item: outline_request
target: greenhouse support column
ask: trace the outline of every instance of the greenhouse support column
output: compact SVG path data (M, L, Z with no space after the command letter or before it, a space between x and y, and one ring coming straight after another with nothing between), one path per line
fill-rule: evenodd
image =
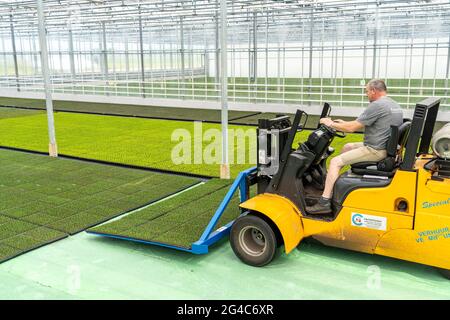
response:
M39 73L38 66L38 54L36 44L36 36L34 32L33 31L32 38L32 43L33 61L34 66L33 74L36 75Z
M40 50L42 70L44 85L46 102L46 106L48 123L49 147L49 155L53 157L57 157L58 156L56 140L55 134L54 119L52 99L50 77L49 73L48 56L46 34L44 18L44 13L43 0L37 0L38 28L39 34Z
M278 39L277 46L277 91L280 92L281 90L281 67L280 46L280 42ZM303 65L303 60L302 63Z
M269 53L269 14L270 13L266 12L265 39L265 82L264 80L265 86L265 103L269 102L268 101L268 79L269 75L268 71L269 67L269 57L268 59Z
M215 27L215 82L216 90L218 90L220 79L220 51L219 44L220 40L219 31L219 10L218 1L220 0L216 0L216 6Z
M15 40L14 28L13 21L13 17L11 13L10 18L10 22L11 38L11 42L13 54L14 68L16 80L17 91L20 91L19 76L18 66L17 55L16 45Z
M379 25L379 14L378 16L379 8L379 4L377 1L377 5L375 19L374 41L373 48L373 52L372 71L372 79L374 79L376 74L376 69L377 49L377 41Z
M203 58L204 70L204 72L207 79L209 75L209 52L205 48ZM206 44L205 47L206 48Z
M365 87L367 75L367 44L368 32L367 19L366 17L365 24L365 32L363 50L363 77L361 85L361 102L360 107L364 107L365 103Z
M183 18L184 17L180 17L180 49L181 69L181 74L182 86L181 84L182 91L181 98L185 99L184 98L185 90L184 91L185 85L185 57L184 38Z
M70 71L73 79L74 77L75 79L75 66L74 55L73 36L72 29L69 29L69 44L68 42L69 47L69 51L70 67Z
M450 66L450 36L449 34L448 45L447 63L446 69L445 86L446 90L445 92L445 96L448 96L449 94L449 88ZM450 102L450 98L448 98L446 100L448 104Z
M253 12L253 34L252 45L253 49L252 62L252 83L256 82L257 76L257 12ZM255 87L254 90L256 90Z
M141 77L141 89L142 97L145 98L145 73L144 56L143 39L142 24L141 9L139 5L139 17L138 21L139 25L139 32L140 52L140 57Z
M269 57L268 59L269 53L269 14L267 11L266 15L265 34L265 70L266 86L267 84L268 75L269 61Z
M221 28L220 32L221 74L221 116L222 138L222 162L220 170L220 179L230 179L230 173L228 147L228 95L227 86L228 82L227 75L227 0L220 0L220 12Z
M247 27L248 42L247 49L247 62L248 66L247 87L248 93L247 91L248 98L250 95L251 88L250 83L252 83L252 70L253 66L252 59L252 29L250 25L250 22L248 22ZM250 18L248 18L248 21L250 21Z
M313 56L313 39L314 19L314 6L312 5L311 7L310 24L309 54L309 77L308 100L308 104L311 105L312 95L311 96L312 90L312 76Z
M129 56L128 41L128 37L124 35L125 43L125 50L124 55L125 53L125 66L127 79L128 81L129 65Z
M106 33L105 22L102 22L102 29L103 53L103 70L106 83L106 86L109 87L109 83L108 79L109 79L108 65L107 46L106 37ZM108 88L105 88L105 90L106 92Z

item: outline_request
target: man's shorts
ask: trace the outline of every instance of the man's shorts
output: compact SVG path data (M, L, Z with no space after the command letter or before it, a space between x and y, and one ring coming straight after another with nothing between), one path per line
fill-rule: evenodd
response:
M341 154L339 157L341 158L343 165L350 165L356 163L368 161L373 161L377 162L387 157L387 153L386 150L378 150L368 146L366 146L362 143L349 143L348 145L351 150Z

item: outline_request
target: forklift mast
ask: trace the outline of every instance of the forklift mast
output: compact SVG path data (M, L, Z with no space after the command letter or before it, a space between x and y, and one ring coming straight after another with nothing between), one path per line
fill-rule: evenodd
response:
M281 115L271 119L259 119L257 133L257 145L258 155L257 159L258 193L263 193L270 181L272 176L277 173L280 165L280 156L288 138L288 135L292 125L289 116L285 115Z
M292 151L292 146L296 133L305 128L308 116L303 110L297 110L292 124L288 115L277 115L277 117L272 119L260 119L258 124L257 135L258 136L257 143L258 156L257 159L257 169L258 193L264 192L273 178L276 180L280 177L279 173L283 171L287 158ZM331 106L327 103L325 103L321 113L320 118L328 117L331 111ZM273 181L272 184L277 184L277 181ZM321 127L319 122L317 128Z

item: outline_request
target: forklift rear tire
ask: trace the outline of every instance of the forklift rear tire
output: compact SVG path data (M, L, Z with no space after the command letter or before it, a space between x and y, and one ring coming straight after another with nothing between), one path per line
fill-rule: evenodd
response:
M277 239L274 231L268 223L259 217L249 214L239 218L234 222L230 232L230 243L233 250L237 257L243 262L249 265L259 267L263 266L271 262L273 259L277 250Z
M450 270L448 269L438 268L439 272L446 278L450 280Z

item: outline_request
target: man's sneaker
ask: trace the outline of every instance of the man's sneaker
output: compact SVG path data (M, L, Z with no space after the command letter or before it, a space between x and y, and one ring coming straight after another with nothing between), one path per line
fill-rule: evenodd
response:
M312 214L327 214L332 212L331 203L331 202L329 199L321 198L315 205L307 207L306 208L307 213Z

